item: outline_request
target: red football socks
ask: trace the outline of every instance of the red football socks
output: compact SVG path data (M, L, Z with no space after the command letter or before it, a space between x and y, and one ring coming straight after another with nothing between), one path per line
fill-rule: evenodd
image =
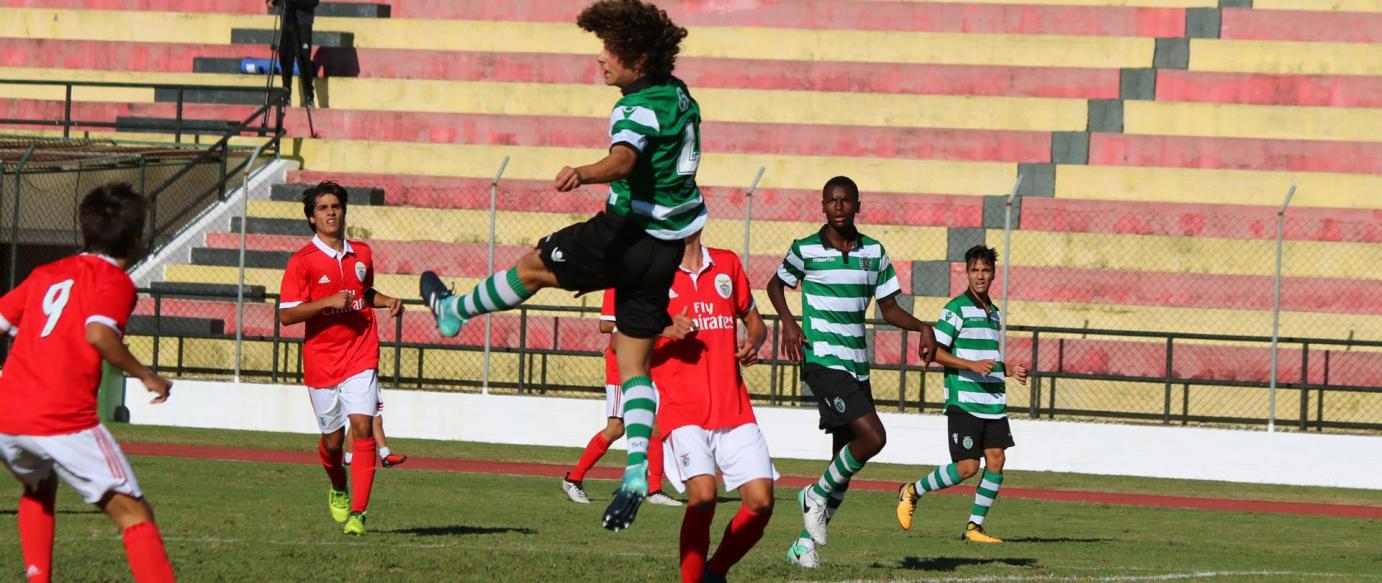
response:
M681 580L685 583L699 583L703 575L710 542L710 529L714 516L714 506L707 511L696 510L688 506L685 512L680 532L680 560Z
M567 474L566 479L575 482L581 482L588 471L607 451L611 444L601 433L597 433L588 443L576 466Z
M338 491L345 490L347 486L343 460L343 452L338 451L333 454L327 448L325 444L325 436L319 442L319 455L321 463L327 474L331 482L333 488Z
M375 453L376 441L372 437L355 439L353 444L354 458L351 468L352 479L351 512L364 512L367 508L376 468L377 457Z
M55 491L48 496L24 494L20 499L17 511L22 553L29 583L46 583L50 581L54 538L55 520L54 513Z
M735 564L744 557L751 548L762 538L772 513L757 514L744 507L741 507L727 527L715 554L706 567L717 574L724 574Z
M647 477L650 493L660 491L664 475L663 466L664 451L663 450L663 436L658 432L654 432L650 439L647 455L648 461L648 466Z
M175 581L173 570L167 556L157 525L151 521L136 524L124 530L123 538L128 560L134 579L137 583L170 583Z

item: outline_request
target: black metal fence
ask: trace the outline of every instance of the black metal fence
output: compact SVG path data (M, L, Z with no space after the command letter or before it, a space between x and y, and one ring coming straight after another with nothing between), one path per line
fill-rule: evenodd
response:
M1009 381L1009 414L1037 419L1096 420L1177 425L1264 426L1271 417L1270 384L1265 373L1271 338L1015 326L1009 335L1009 361L1036 363L1026 388ZM430 316L418 302L408 302L409 311L392 320L379 311L380 374L386 389L478 391L485 387L490 393L593 397L603 394L603 336L595 332L595 309L526 305L500 316L509 319L491 334L489 378L484 378L486 353L482 333L445 341L432 332ZM1300 338L1281 338L1282 365L1276 389L1276 423L1283 429L1375 432L1382 429L1382 342ZM232 356L236 321L206 318L234 308L234 285L200 292L183 285L142 290L141 318L128 335L135 352L175 378L234 378L237 364ZM874 357L872 387L881 410L901 412L940 412L944 404L943 372L937 367L922 369L915 354L916 338L883 325L869 331ZM299 383L302 379L301 327L286 330L277 323L277 297L258 288L247 293L239 378L250 382ZM759 365L744 371L753 401L766 405L813 406L809 390L800 383L799 364L781 358L776 317L765 315L771 332Z

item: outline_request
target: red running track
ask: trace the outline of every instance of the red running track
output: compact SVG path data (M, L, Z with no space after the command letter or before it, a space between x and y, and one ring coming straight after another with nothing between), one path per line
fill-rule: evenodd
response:
M1382 507L1173 496L1025 488L1003 487L1002 496L1006 498L1150 507L1195 509L1297 515L1331 516L1354 518L1382 519ZM317 454L313 452L130 442L120 444L127 455L188 458L193 459L310 465L320 464ZM398 470L421 470L552 478L562 477L569 469L568 465L412 457ZM897 490L898 483L856 479L851 482L851 489L893 493ZM617 480L622 474L622 468L594 467L588 475L594 479ZM816 478L784 476L776 482L779 487L798 488L814 482ZM961 485L938 492L945 495L973 496L973 487Z
M1177 8L1144 8L1060 6L1024 6L981 4L921 4L826 0L738 0L734 2L693 0L667 3L666 10L682 26L702 26L895 31L1162 37L1182 37L1185 30L1185 10ZM560 0L510 0L500 3L484 0L374 0L374 3L390 5L392 18L564 22L573 22L585 3ZM265 14L263 3L256 0L4 0L3 6L52 8Z

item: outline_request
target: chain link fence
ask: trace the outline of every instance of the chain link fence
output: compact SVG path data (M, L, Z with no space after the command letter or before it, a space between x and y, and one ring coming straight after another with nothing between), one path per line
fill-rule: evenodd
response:
M1146 209L1059 206L1060 200L1018 197L1009 233L1003 230L1003 197L866 194L859 219L862 231L884 243L904 290L899 302L922 320L933 321L946 301L966 288L964 251L977 243L997 247L1011 283L1005 291L1001 274L993 296L1008 295L1008 360L1037 363L1028 388L1010 383L1009 401L1013 416L1175 424L1260 426L1273 421L1283 429L1374 431L1382 429L1382 329L1374 322L1380 293L1363 266L1375 265L1382 248L1363 226L1337 227L1349 236L1327 242L1310 230L1326 223L1314 209L1289 210L1282 265L1281 334L1276 391L1270 389L1276 214L1256 207L1180 218L1157 217ZM605 335L597 331L602 292L579 295L548 289L519 309L473 320L453 340L438 337L427 309L416 301L418 274L433 269L463 294L489 274L512 265L545 234L586 219L602 208L607 192L595 186L558 194L544 181L354 175L344 180L349 188L348 236L373 246L377 290L409 301L399 319L377 311L381 346L380 374L386 388L596 397L603 394ZM300 383L302 326L277 325L277 292L288 257L312 238L301 209L302 190L327 176L306 171L250 194L246 219L207 234L185 263L168 264L138 309L162 327L140 338L142 350L175 376L233 377L241 224L245 226L246 303L239 370L243 380ZM812 406L796 365L779 358L778 327L764 288L793 240L816 233L822 223L818 192L755 188L755 176L746 176L742 188L705 189L711 216L703 242L740 253L771 334L760 365L744 371L754 400L775 405ZM883 410L938 412L944 399L942 374L920 368L915 337L874 320L869 333L875 397ZM800 297L789 289L789 302L799 314ZM1056 209L1065 223L1051 222Z

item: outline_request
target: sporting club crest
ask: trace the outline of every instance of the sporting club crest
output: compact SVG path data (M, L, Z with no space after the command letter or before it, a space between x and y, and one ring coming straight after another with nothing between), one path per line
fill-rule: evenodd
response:
M974 444L971 436L965 436L963 439L963 445L962 443L964 449L972 449Z
M835 410L839 413L844 413L846 409L846 405L844 401L839 397L835 397L833 401L833 406Z
M860 264L862 269L866 271L870 269L871 259L867 257L859 257Z

